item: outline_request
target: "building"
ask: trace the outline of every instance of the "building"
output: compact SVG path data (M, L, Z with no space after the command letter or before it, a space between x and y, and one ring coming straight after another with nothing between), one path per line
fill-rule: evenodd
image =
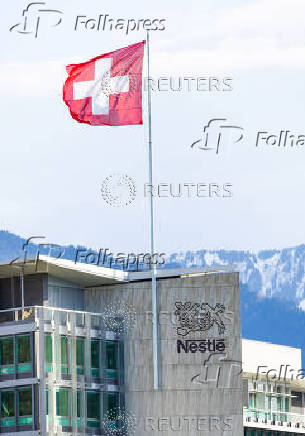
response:
M158 324L159 340L155 345L159 351L158 368L160 375L160 389L154 390L153 352L152 327L151 271L128 272L43 256L37 261L0 265L0 433L20 436L61 435L176 435L243 436L242 379L240 375L241 353L239 295L239 273L196 270L158 270ZM226 378L224 369L228 370Z
M293 436L305 433L305 372L302 368L301 355L301 349L250 340L242 340L243 358L243 395L245 436L259 436L288 435Z

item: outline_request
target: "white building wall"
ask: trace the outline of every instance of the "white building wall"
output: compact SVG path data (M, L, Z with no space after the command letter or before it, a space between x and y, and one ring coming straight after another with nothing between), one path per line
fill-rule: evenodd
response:
M302 368L301 355L301 349L295 348L288 346L277 345L266 342L243 339L242 342L242 351L243 371L249 373L257 373L259 367L265 366L258 371L262 373L271 370L275 370L279 374L281 365L290 365L289 370L295 370L296 372Z

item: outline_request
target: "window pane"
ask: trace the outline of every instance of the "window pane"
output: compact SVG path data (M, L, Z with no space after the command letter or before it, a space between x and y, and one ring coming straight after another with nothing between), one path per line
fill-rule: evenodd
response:
M0 340L0 365L12 365L14 362L13 340L13 338L12 337L8 337Z
M50 390L46 389L46 415L50 414L49 413L49 391Z
M292 395L291 402L292 407L302 407L302 392L298 392L292 391L291 394Z
M57 416L61 416L68 417L69 415L70 404L69 403L69 390L65 389L60 389L60 390L56 392L56 410Z
M17 336L17 349L18 363L26 363L31 362L31 358L30 339L30 335L25 335L23 336Z
M14 391L1 391L1 416L2 418L7 417L14 417L15 415L14 396Z
M61 339L61 364L64 365L68 365L68 339L66 336L62 336Z
M115 393L111 394L108 394L108 411L114 410L118 408L119 406L119 395Z
M23 389L18 392L19 396L18 400L19 404L19 416L32 416L32 389L30 388L26 388L28 389Z
M107 369L117 369L117 344L115 343L107 342L106 345L106 361Z
M81 393L78 389L77 394L77 417L81 417Z
M87 418L101 419L100 418L100 394L97 392L87 392Z
M52 363L53 358L52 353L52 337L50 334L46 334L45 337L45 359L46 363Z
M99 368L100 366L100 356L99 347L100 341L96 340L92 340L91 343L91 364L92 368Z
M76 339L76 364L79 366L83 366L84 364L84 340L83 338L80 338Z

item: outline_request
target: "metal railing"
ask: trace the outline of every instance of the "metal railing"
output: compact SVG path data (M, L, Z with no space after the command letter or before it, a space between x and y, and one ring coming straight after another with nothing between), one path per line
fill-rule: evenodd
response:
M19 307L2 310L0 310L0 323L24 321L35 321L43 316L44 321L54 322L58 322L63 325L66 325L69 321L70 315L76 316L76 325L79 327L85 326L85 317L90 314L92 327L100 327L102 317L102 313L97 313L65 309L55 307L43 306L34 306L27 306L23 308Z
M303 414L295 414L295 413L276 410L261 409L253 408L244 408L244 421L254 423L258 423L264 425L268 425L283 426L288 427L301 428L305 429L305 409Z

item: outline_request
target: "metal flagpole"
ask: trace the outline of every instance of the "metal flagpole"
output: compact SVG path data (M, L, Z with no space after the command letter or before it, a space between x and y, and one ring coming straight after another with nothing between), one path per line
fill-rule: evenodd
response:
M22 321L24 318L24 266L21 266L20 269L20 282L21 292L22 310Z
M150 201L150 232L151 252L152 260L154 253L154 209L152 189L153 184L152 167L152 142L151 119L151 90L149 85L150 73L150 64L149 41L149 31L147 31L147 57L148 79L148 128L149 160L149 183L151 187L151 192L149 197ZM158 315L157 317L158 309L156 271L156 267L153 263L152 268L152 295L153 331L153 361L154 383L154 389L157 390L160 388L159 365L159 354Z

